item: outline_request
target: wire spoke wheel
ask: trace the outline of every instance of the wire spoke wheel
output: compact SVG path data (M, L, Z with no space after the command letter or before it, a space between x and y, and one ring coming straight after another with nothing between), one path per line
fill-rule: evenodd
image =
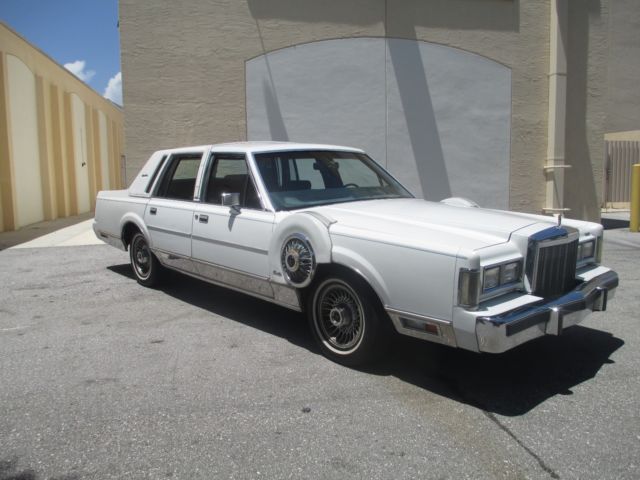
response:
M331 350L345 354L356 350L362 341L366 326L366 315L361 299L354 289L345 282L337 279L333 279L323 283L317 291L314 304L314 310L315 328L323 343Z
M161 271L161 267L158 261L150 249L148 242L144 235L140 233L136 233L133 237L129 246L130 262L136 278L139 283L149 287L154 286L159 282Z
M144 238L138 235L134 240L131 249L132 266L134 267L136 275L141 278L144 279L148 278L151 268L151 253L147 244Z

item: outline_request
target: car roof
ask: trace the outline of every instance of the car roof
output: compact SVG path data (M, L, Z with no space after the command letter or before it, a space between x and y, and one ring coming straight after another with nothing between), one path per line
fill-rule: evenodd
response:
M175 148L163 150L163 152L170 153L179 153L197 150L198 151L210 150L214 152L237 153L263 153L283 151L312 150L336 150L363 153L361 149L343 146L325 144L305 143L274 141L247 141L243 142L235 142Z

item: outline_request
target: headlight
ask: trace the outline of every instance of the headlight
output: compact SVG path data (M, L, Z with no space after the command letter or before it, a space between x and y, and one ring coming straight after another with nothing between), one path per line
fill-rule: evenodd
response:
M596 239L581 243L578 247L578 252L577 259L578 263L582 262L588 259L595 258L596 254Z
M494 289L519 282L521 278L522 266L522 261L520 260L493 266L485 267L483 273L483 292L487 292Z
M500 284L500 267L493 267L491 268L487 268L484 270L483 289L488 290L498 287Z
M511 262L513 263L505 264L502 268L502 279L501 283L506 284L516 282L520 280L520 262Z

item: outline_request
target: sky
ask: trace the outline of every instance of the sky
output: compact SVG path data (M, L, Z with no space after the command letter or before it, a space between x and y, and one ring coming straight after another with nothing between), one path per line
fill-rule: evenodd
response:
M59 63L64 66L100 94L122 106L122 99L119 34L118 25L118 0L0 0L0 20Z

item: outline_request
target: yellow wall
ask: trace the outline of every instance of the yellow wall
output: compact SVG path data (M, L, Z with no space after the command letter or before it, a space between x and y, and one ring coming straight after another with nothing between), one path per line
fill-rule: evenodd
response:
M98 190L123 187L120 169L120 160L123 155L123 114L121 109L100 95L6 26L0 22L0 231L12 230L37 222L91 211L95 206L95 196Z
M101 176L101 184L100 186L102 190L106 190L110 189L110 169L107 140L108 136L107 124L107 120L103 112L98 112L98 132L100 143L99 150L100 154Z
M77 197L77 207L79 213L89 211L90 207L89 180L88 165L87 163L89 154L87 147L87 135L85 113L85 106L76 94L71 94L72 110L72 134L74 150L74 157L75 181Z
M7 67L8 88L11 93L8 100L9 120L11 127L11 134L10 143L12 148L11 167L14 174L16 221L21 226L41 221L45 218L42 198L40 161L38 135L36 92L34 75L22 61L13 55L7 55L6 63Z

